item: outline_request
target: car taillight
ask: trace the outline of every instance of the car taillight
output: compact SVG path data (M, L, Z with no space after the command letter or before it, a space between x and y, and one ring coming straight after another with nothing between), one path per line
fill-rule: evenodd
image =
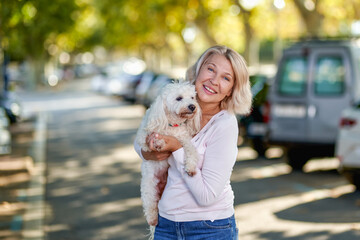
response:
M353 126L357 124L357 121L355 119L347 118L341 118L340 123L340 127L348 127Z
M270 104L267 100L264 104L263 109L263 121L264 123L268 123L270 119Z

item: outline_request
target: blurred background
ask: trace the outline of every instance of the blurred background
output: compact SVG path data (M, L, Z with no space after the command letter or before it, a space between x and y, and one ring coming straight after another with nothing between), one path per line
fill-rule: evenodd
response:
M108 0L78 0L44 1L43 0L1 1L0 43L0 57L2 77L1 84L5 85L3 73L7 72L9 79L27 88L33 88L46 84L53 85L59 81L92 74L107 63L120 61L134 56L145 61L147 69L161 73L168 73L183 77L183 71L176 72L194 63L195 59L207 48L215 44L224 44L236 50L244 56L250 66L256 67L260 64L277 62L282 50L290 42L303 38L317 37L319 38L352 37L360 35L359 8L360 2L356 0L343 1L339 0L224 0L220 1L204 0L159 1L153 0L136 1Z
M315 240L351 240L360 238L360 73L360 0L111 0L2 0L0 4L0 240L90 240L147 239L147 225L142 212L139 187L141 161L132 148L135 135L144 114L163 86L175 79L184 78L186 70L208 48L214 45L227 45L243 55L248 64L254 98L252 112L247 116L237 116L240 130L238 147L239 151L231 180L235 195L235 213L240 239L245 240Z

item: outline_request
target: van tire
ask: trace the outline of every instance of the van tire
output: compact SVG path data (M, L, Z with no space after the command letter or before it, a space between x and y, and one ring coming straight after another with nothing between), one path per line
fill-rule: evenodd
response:
M294 170L298 171L302 171L305 164L306 164L310 157L308 155L306 149L302 148L289 148L287 152L287 164Z
M342 173L349 182L355 186L357 191L360 191L360 174L352 172L344 172Z
M266 143L264 142L262 138L255 138L251 140L251 144L253 149L257 152L259 158L260 157L264 157L265 155L265 153L267 149Z

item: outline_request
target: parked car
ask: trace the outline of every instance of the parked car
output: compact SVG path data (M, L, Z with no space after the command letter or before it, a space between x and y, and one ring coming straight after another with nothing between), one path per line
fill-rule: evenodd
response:
M105 68L100 68L99 73L92 77L91 82L91 87L92 91L100 93L104 93L108 78L108 73L107 73Z
M137 87L140 83L142 79L143 74L140 74L136 75L132 75L131 77L131 81L128 82L128 91L125 92L122 96L124 99L125 100L129 102L134 103L136 102L136 89Z
M160 93L161 89L167 84L173 81L173 79L168 76L164 74L161 74L157 76L152 82L146 93L145 97L143 101L143 105L148 108L149 108L152 103L155 99Z
M0 155L7 154L11 153L11 137L9 129L9 121L4 108L2 107L0 107Z
M268 94L269 110L269 122L268 143L284 147L287 157L288 164L295 170L301 170L309 159L316 157L334 156L335 143L338 132L338 124L342 110L360 99L360 71L359 67L360 53L358 42L351 40L341 40L337 41L325 40L314 40L297 43L285 50L279 63L277 72Z
M267 110L266 105L267 104L266 100L267 94L269 87L269 81L267 76L262 74L255 74L250 76L251 88L253 96L253 103L251 113L248 115L239 117L240 121L240 125L244 130L243 136L248 140L253 149L257 152L259 156L264 156L267 149L266 136L268 129L268 116L265 111Z
M124 70L124 66L126 66L126 60L125 62L111 63L108 64L100 70L98 74L92 77L91 86L92 90L101 93L108 95L122 97L125 101L135 102L136 98L135 91L137 86L140 82L142 78L143 73L130 73Z
M134 102L135 100L135 90L141 79L141 75L132 75L124 73L123 73L116 76L109 77L106 84L105 89L105 94L115 96L122 97L124 100Z
M11 123L15 123L21 120L22 114L22 105L15 92L9 91L5 91L2 93L0 93L0 107L4 109L6 114L10 122Z
M337 138L335 151L336 155L340 161L339 168L339 172L345 176L349 181L351 183L355 185L356 189L360 191L360 102L352 107L345 109L342 113L340 121L340 130Z
M84 78L93 76L97 74L99 70L97 65L93 64L76 64L74 68L74 73L76 78Z
M145 71L142 75L141 81L140 82L136 87L135 91L136 101L137 103L145 105L144 102L146 101L145 99L148 91L153 82L157 79L158 76L159 75L151 71Z

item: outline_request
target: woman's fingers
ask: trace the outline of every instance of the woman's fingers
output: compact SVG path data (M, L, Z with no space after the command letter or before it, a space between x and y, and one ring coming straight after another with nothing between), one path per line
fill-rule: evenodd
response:
M168 151L173 152L177 150L183 146L181 144L175 137L171 136L163 135L156 133L152 132L154 133L149 134L146 139L146 142L148 146L151 151Z
M142 156L143 154L144 159L148 160L161 161L165 160L170 157L171 153L172 152L162 152L152 151L148 152L142 151Z

